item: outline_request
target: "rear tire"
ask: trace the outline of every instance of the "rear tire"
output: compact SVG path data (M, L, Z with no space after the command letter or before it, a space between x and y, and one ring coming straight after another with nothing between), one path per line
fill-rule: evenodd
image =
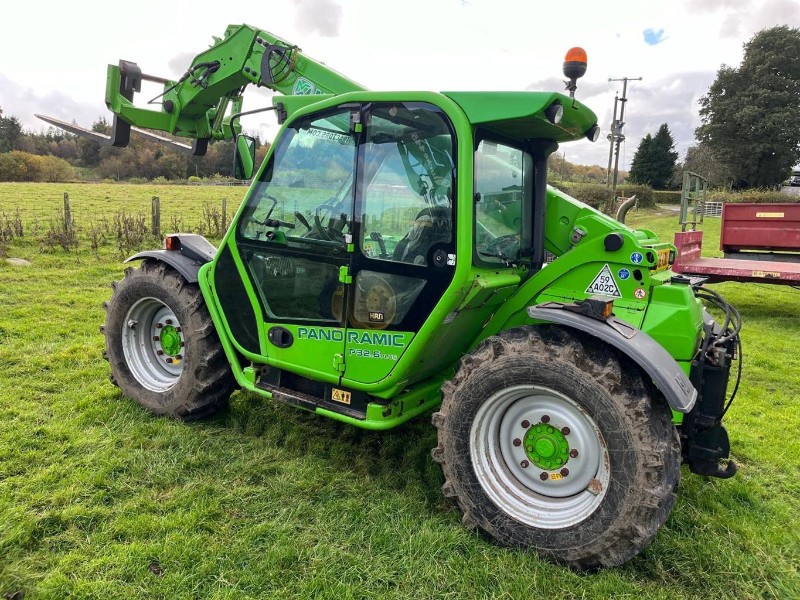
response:
M114 291L106 306L106 321L103 330L106 342L105 356L111 366L111 381L120 387L121 392L155 414L182 420L192 420L209 416L225 406L236 385L215 329L197 284L189 283L173 269L162 262L146 259L138 269L128 268L122 281L112 284Z
M464 524L476 528L501 545L531 548L547 559L582 570L623 564L650 543L672 509L680 472L680 445L667 403L643 378L637 366L596 340L553 326L515 328L485 341L462 360L454 379L443 387L443 405L433 418L439 443L432 456L442 466L446 481L442 490L461 507Z

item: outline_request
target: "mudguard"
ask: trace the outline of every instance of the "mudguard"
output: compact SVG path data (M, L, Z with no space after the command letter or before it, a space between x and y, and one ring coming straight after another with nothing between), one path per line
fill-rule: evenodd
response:
M689 413L695 405L698 393L691 382L671 355L648 334L613 316L601 321L566 309L564 303L550 302L544 304L528 307L527 312L531 318L570 327L591 335L612 346L627 356L636 363L650 376L657 387L664 395L670 407L679 413Z
M177 237L180 241L180 247L178 251L165 249L142 251L123 261L126 263L147 258L152 258L164 262L174 268L190 283L196 283L198 279L198 273L201 266L213 260L217 249L201 235L193 234L172 234L167 237Z

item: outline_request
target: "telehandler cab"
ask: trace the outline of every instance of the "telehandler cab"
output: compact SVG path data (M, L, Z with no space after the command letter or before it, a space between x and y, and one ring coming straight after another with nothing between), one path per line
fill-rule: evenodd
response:
M112 287L104 329L112 380L127 395L156 414L195 420L221 409L236 386L364 429L385 430L432 410L439 443L431 454L444 471L443 491L463 512L463 521L502 545L521 546L578 569L620 565L646 547L668 516L675 500L682 459L694 473L727 478L734 474L723 418L731 362L740 351L738 312L701 282L670 272L676 249L647 230L633 230L546 185L547 160L559 143L599 137L596 115L574 98L577 80L587 68L585 51L573 48L564 64L569 95L546 92L370 92L269 33L244 25L231 27L174 82L144 74L133 62L108 67L106 101L115 118L110 138L47 118L56 125L119 147L127 144L132 131L194 154L203 154L209 140L236 137L236 169L243 179L254 175L252 143L239 133L243 91L249 83L276 91L272 106L282 126L218 249L198 235L169 234L163 249L140 252L127 260L142 262ZM163 84L158 110L132 104L143 79ZM194 139L192 147L137 127ZM719 325L701 302L713 303L726 318Z

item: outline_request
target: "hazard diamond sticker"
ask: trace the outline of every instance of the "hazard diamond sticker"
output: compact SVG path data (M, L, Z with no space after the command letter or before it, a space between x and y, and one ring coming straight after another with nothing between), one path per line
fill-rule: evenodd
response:
M608 264L606 264L596 276L586 290L586 293L604 295L616 297L621 297L621 294Z

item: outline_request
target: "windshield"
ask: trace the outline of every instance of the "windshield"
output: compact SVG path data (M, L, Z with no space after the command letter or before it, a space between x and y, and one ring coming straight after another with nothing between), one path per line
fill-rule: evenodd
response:
M359 114L349 108L302 121L286 130L276 147L272 158L252 190L237 231L240 240L280 244L291 248L340 253L353 242L367 258L429 266L434 252L451 254L454 184L454 140L447 120L438 108L424 103L374 104L366 114L363 133L351 125ZM359 166L358 218L361 222L360 239L354 239L354 178L357 161Z
M272 159L251 192L245 214L239 225L238 236L247 240L276 242L299 248L326 246L335 251L342 250L352 230L352 200L356 142L355 135L350 132L350 110L345 110L311 121L303 121L294 127L287 129L276 148Z

